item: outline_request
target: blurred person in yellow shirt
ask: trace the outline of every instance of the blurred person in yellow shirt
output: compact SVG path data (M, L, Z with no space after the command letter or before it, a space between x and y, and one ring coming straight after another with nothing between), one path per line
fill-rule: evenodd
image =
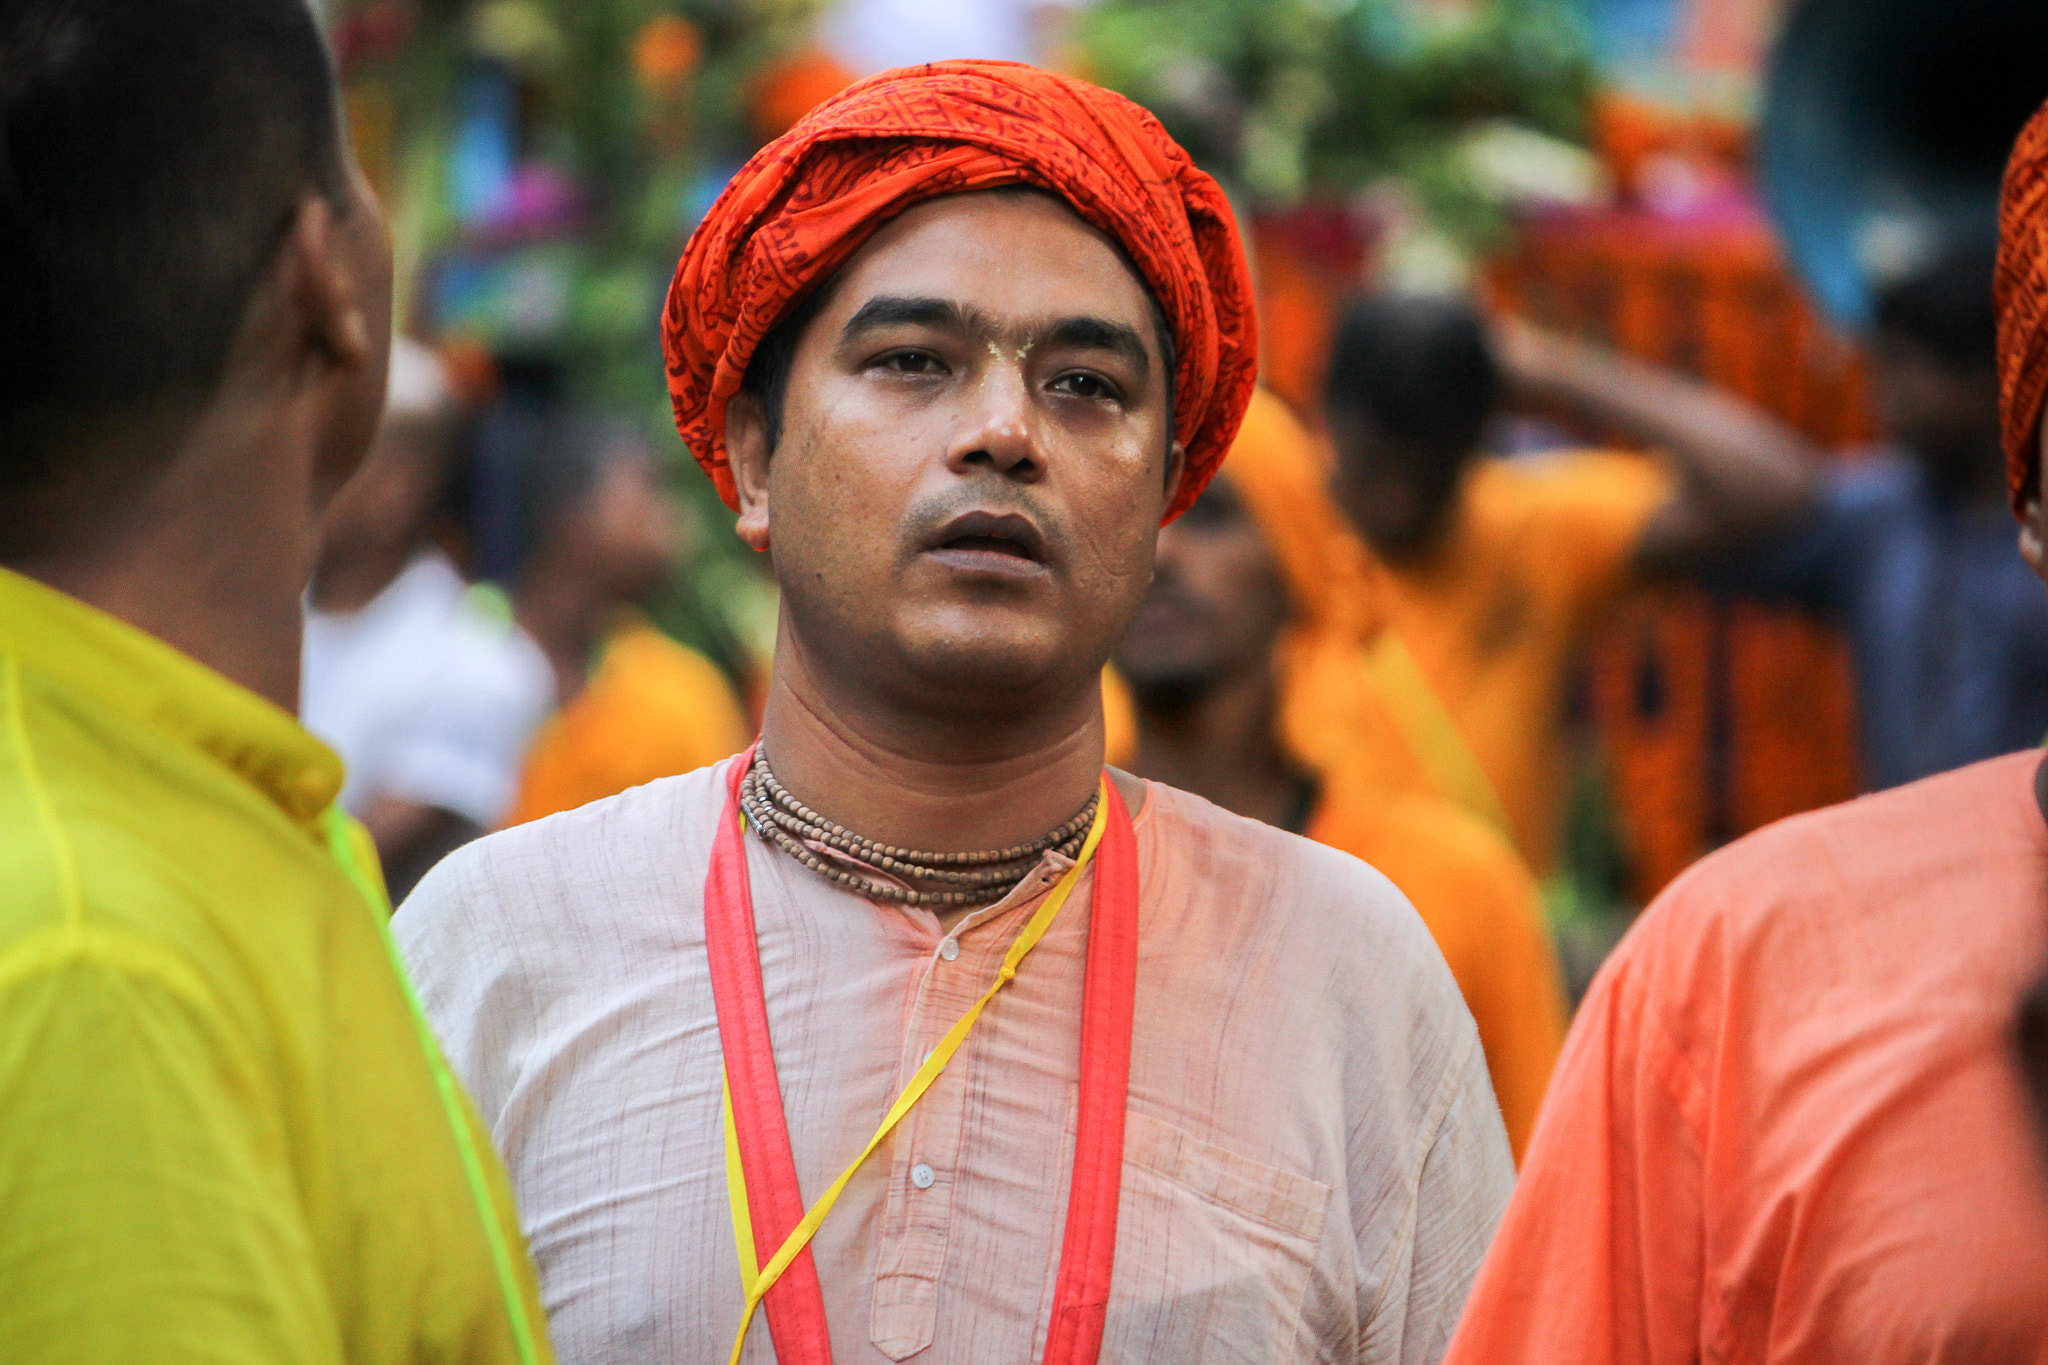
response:
M417 1012L386 933L383 894L366 838L335 807L341 763L296 721L302 593L316 554L319 514L360 460L382 406L390 322L390 254L380 211L345 142L331 63L311 11L298 0L16 0L0 17L0 739L0 1356L11 1365L209 1360L304 1365L550 1361L534 1284L501 1167Z
M677 507L660 484L652 450L642 434L626 422L593 414L527 411L504 414L494 435L512 473L518 550L511 586L516 621L538 644L552 667L561 709L541 727L527 758L506 824L518 824L722 760L746 746L752 732L732 685L709 659L664 635L636 607L662 585L676 558L680 530Z
M1569 668L1603 610L1632 580L1702 571L1801 518L1817 497L1818 456L1800 437L1737 399L1664 370L1506 318L1492 335L1470 304L1449 298L1382 294L1352 303L1339 324L1324 392L1339 502L1387 571L1386 626L1366 656L1367 702L1384 712L1371 722L1333 719L1319 729L1336 744L1360 734L1399 735L1399 743L1361 745L1380 782L1438 791L1505 829L1540 876L1554 869L1568 768L1564 726ZM1579 450L1504 458L1481 453L1481 437L1503 400L1557 410L1658 452L1657 458Z
M1316 692L1356 686L1356 652L1377 624L1378 576L1326 493L1327 465L1312 439L1277 396L1257 392L1222 470L1187 514L1161 531L1153 585L1115 657L1136 719L1130 770L1352 854L1376 868L1409 897L1441 949L1475 1018L1513 1150L1520 1158L1561 1045L1566 1016L1563 988L1531 875L1503 834L1439 796L1376 786L1356 765L1342 759L1318 769L1285 737L1291 721L1312 724L1325 707Z

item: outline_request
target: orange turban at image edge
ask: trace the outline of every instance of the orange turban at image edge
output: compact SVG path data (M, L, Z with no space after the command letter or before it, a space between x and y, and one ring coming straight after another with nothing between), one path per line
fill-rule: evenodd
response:
M1156 297L1177 342L1174 432L1186 448L1189 468L1166 519L1185 511L1224 458L1253 390L1258 345L1247 266L1228 201L1150 114L1123 97L1072 78L1014 62L952 61L886 72L855 84L815 109L741 168L689 239L670 289L663 317L664 354L678 431L729 507L738 507L724 443L724 413L758 344L797 300L845 263L876 229L905 210L933 198L1010 185L1034 185L1059 195L1085 220L1123 246Z
M2002 395L2003 431L2009 486L2015 511L2020 511L2039 456L2039 431L2048 390L2048 105L2043 106L2020 133L2004 177L2000 217L2000 241L1995 287L1998 322L1998 358Z

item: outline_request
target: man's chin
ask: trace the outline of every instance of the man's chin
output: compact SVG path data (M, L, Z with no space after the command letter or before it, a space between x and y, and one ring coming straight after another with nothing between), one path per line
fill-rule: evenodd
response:
M947 621L941 629L912 630L899 637L896 650L915 686L945 700L945 704L1013 712L1076 678L1093 679L1108 646L1081 641L1049 623L1003 620L999 612L997 619L974 622Z

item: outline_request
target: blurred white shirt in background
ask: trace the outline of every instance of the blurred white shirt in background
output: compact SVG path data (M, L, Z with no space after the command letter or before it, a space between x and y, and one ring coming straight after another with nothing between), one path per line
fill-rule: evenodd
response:
M300 712L304 724L339 752L347 767L340 802L353 813L378 794L449 810L488 830L509 811L528 744L555 702L553 672L539 648L508 616L483 604L446 557L431 550L420 555L368 606L349 614L307 611Z

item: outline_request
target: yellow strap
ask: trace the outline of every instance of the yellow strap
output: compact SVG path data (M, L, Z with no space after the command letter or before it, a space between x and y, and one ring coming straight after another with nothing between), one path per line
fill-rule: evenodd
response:
M1020 965L1048 931L1095 852L1107 823L1108 805L1105 776L1094 821L1076 861L1024 927L1005 955L994 982L952 1027L915 1073L862 1151L821 1196L764 1267L757 1264L745 1179L731 1102L729 1076L724 1083L723 1113L728 1188L745 1304L742 1320L730 1356L731 1365L737 1365L751 1321L760 1302L814 1235L857 1170L923 1096L958 1051L989 1001L1015 976Z
M1394 630L1383 628L1362 653L1365 672L1437 793L1507 831L1507 817L1493 785L1456 722L1409 649Z

